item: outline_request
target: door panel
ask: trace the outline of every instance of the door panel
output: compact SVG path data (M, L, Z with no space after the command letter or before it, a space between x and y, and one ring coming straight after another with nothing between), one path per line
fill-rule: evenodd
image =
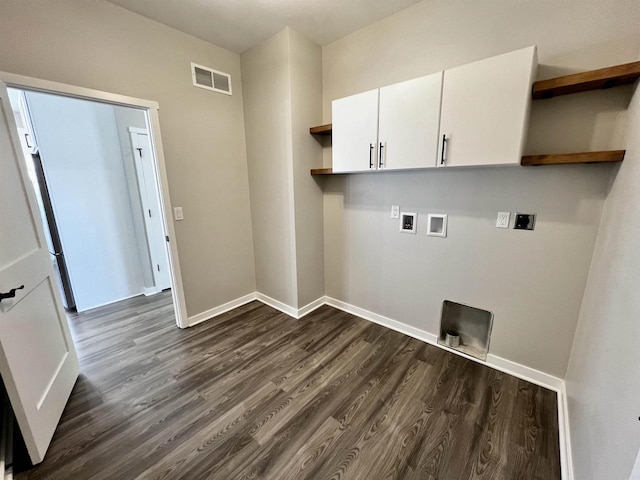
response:
M435 167L438 150L438 143L443 71L435 74L381 88L380 93L379 122L379 149L381 147L382 169L403 169Z
M378 129L378 105L379 89L333 101L332 108L332 167L334 172L350 172L375 170L377 166L378 151L377 147Z
M157 177L148 134L138 133L134 131L130 132L139 191L147 235L147 242L152 262L152 266L156 290L160 291L171 287L171 280L169 270L169 264L165 231L162 218L162 213Z
M483 60L444 71L441 125L439 138L442 150L442 135L447 136L445 166L462 166L520 164L531 99L531 88L537 63L535 46Z
M37 463L42 461L79 372L77 357L57 286L33 190L27 175L5 85L0 83L0 187L0 291L4 292L24 284L24 289L16 291L16 297L0 301L0 371L32 462Z

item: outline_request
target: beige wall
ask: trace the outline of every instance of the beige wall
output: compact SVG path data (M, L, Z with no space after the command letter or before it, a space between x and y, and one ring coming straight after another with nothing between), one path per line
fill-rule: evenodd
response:
M298 287L298 304L300 308L324 295L324 277L323 194L321 182L309 174L310 168L319 168L322 164L322 145L319 140L309 134L309 127L321 123L322 115L322 52L320 47L294 30L290 29L291 88L292 110L293 170L295 209L296 256Z
M286 28L266 41L242 54L243 88L245 95L244 109L245 114L257 285L258 291L295 309L302 307L324 295L323 257L322 189L309 174L309 168L320 166L322 160L322 147L308 132L309 126L320 122L322 113L321 100L321 48L290 28Z
M106 2L87 0L53 2L8 0L0 3L0 70L111 92L158 101L160 105L160 119L172 203L184 208L185 220L175 224L188 312L191 316L255 291L254 269L242 103L240 60L238 55L134 14ZM191 61L231 73L234 95L228 96L193 87L191 83L190 65Z
M297 287L295 257L295 236L293 208L291 116L289 48L289 33L286 29L259 45L242 54L243 88L245 96L244 107L247 137L247 150L251 198L251 208L254 237L256 282L257 291L297 309Z
M570 426L576 480L629 479L640 444L639 412L640 378L638 371L640 364L640 300L638 293L640 276L640 88L636 91L630 110L625 160L616 173L614 182L604 208L601 226L595 249L566 378L570 418Z
M608 190L612 166L578 166L529 169L519 167L354 175L325 179L325 288L328 295L436 334L443 299L484 307L496 314L490 353L560 377L564 377L604 200ZM640 49L637 27L640 22L640 9L635 1L578 2L533 2L502 0L491 2L423 2L356 32L323 48L323 121L331 121L331 100L537 43L540 63L539 77L635 60ZM530 153L618 148L630 91L629 87L534 103L527 149ZM495 229L497 211L538 213L538 222L534 232ZM397 233L397 222L388 218L391 204L419 213L417 237ZM425 219L428 212L449 214L449 238L425 237ZM325 164L330 163L330 148L325 149Z

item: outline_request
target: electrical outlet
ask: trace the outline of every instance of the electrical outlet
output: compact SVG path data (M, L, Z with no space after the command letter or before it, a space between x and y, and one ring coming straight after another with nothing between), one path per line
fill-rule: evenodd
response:
M509 228L510 214L510 212L498 212L496 227L505 229Z
M394 219L399 219L400 211L400 207L397 205L392 205L391 208L391 218Z
M177 221L183 220L184 218L183 211L182 207L174 207L174 219Z
M528 214L516 213L515 218L514 229L529 230L534 230L536 219L536 214Z

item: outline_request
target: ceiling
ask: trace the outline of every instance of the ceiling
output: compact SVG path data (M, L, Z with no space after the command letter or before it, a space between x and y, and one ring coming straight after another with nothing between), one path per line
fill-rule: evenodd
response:
M160 0L107 0L112 3L174 28L235 52L240 53L260 43L285 27L290 26L321 46L327 44L363 27L416 3L421 0Z

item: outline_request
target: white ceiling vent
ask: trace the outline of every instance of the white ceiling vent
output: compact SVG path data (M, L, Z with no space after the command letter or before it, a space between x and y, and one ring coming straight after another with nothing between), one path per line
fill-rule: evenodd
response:
M229 74L193 63L191 65L193 85L202 88L230 95L232 95L231 76Z

